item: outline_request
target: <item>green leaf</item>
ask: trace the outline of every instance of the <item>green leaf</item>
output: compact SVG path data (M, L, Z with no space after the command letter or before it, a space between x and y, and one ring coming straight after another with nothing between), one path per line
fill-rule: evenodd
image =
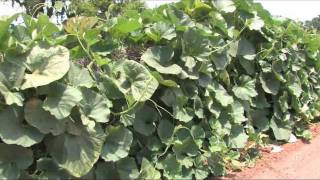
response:
M284 125L286 124L278 121L280 120L278 120L274 117L273 116L270 122L270 126L273 131L273 133L276 139L279 140L283 140L288 141L292 132L291 127L287 125Z
M181 73L181 67L177 65L172 62L173 61L172 59L174 55L174 53L173 49L167 46L155 46L151 48L150 48L142 55L141 59L149 66L155 69L159 72L163 74L177 74Z
M65 86L67 85L59 83L55 83L51 85L49 90L48 95L43 104L43 108L47 111L48 111L58 119L63 119L69 116L73 107L77 105L81 100L83 98L80 90L70 86Z
M24 64L25 62L25 57L21 56L15 57L17 56L13 56L11 57L9 56L5 58L5 61L0 63L0 80L9 90L16 89L20 88L21 84L22 84L26 68Z
M161 175L159 171L155 169L155 167L145 158L143 158L142 161L141 168L140 172L139 179L153 179L153 180L157 179L161 179Z
M74 63L71 63L70 69L68 73L68 81L70 84L71 85L75 87L84 87L91 88L94 84L94 82L88 70L84 68L81 68L81 66Z
M254 59L256 55L256 51L255 48L251 42L244 38L241 38L238 44L237 56L238 55L239 55L248 60L252 60ZM223 1L225 0L221 0Z
M184 32L183 36L183 40L182 45L183 51L182 55L184 56L188 56L195 57L200 61L205 61L209 58L207 58L211 53L211 51L209 47L209 42L207 38L203 36L202 35L197 29L193 28L189 28L188 30Z
M36 128L26 125L23 122L23 109L18 107L12 106L11 106L0 112L0 136L3 142L7 144L14 144L19 145L25 147L29 147L42 141L44 135L39 132Z
M152 74L159 83L160 84L167 87L174 87L174 88L178 87L178 85L175 81L168 79L164 79L161 74L157 71L153 71Z
M242 75L240 78L240 83L239 85L235 85L232 89L232 90L237 98L244 100L251 100L252 97L256 97L258 95L255 89L255 80L250 78L249 76Z
M261 29L264 25L264 21L258 16L255 15L255 17L248 20L248 26L250 30L257 30L257 31L261 30Z
M213 86L209 86L215 94L215 98L221 105L225 107L234 102L233 97L228 94L224 87L215 81L214 81L212 85Z
M161 39L165 39L170 41L171 40L176 37L176 33L174 28L169 26L167 23L161 22L157 22L150 27L145 29L146 34L152 39L157 42L161 40Z
M151 97L157 88L158 86L158 82L144 66L134 61L133 61L126 60L119 64L119 66L115 69L115 73L120 73L120 77L117 80L118 87L119 87L121 92L125 94L130 94L136 101L143 102L151 98Z
M244 115L244 108L242 104L238 101L235 101L232 105L231 103L231 108L229 109L231 109L229 114L232 116L234 123L238 124L242 124L241 123L246 121L247 120Z
M291 93L292 94L297 97L299 98L303 91L300 84L298 82L294 82L294 83L288 85L288 88Z
M233 148L244 148L246 144L248 139L248 135L244 132L244 129L242 125L233 125L231 131L229 138L229 142L228 142L230 147Z
M31 73L32 74L26 73L24 79L25 80L20 89L26 89L34 87L43 86L60 79L68 72L70 65L69 56L69 52L67 48L61 46L49 47L35 46L31 51L27 58L26 62Z
M226 13L231 13L235 11L236 9L236 7L233 1L231 0L215 0L214 2L215 6L217 9Z
M83 99L80 102L80 106L86 116L90 118L95 120L97 122L101 123L105 123L109 121L110 109L110 104L109 100L105 98L101 95L92 90L86 88L82 88L81 90Z
M163 176L169 179L174 179L181 178L182 172L182 167L177 161L174 154L169 154L165 159L159 162L158 162L157 166L161 166L157 168L160 169L164 169Z
M0 143L0 178L3 179L18 179L20 175L20 171L23 170L27 169L33 162L33 155L32 151L26 148L20 146L14 145L10 145L2 143Z
M48 151L58 165L72 175L76 177L81 177L87 174L92 168L99 158L105 137L105 135L102 130L100 126L96 125L94 129L90 129L77 122L77 124L70 124L71 127L68 128L68 131L63 134L56 136L51 137L46 140L45 143Z
M173 106L173 114L174 118L180 120L178 121L186 122L190 122L194 117L194 111L193 109L189 107L185 107L178 105L177 106Z
M275 95L277 95L280 88L280 83L276 78L273 73L261 73L259 77L260 79L260 81L262 85L263 90L267 93Z
M106 161L110 161L115 162L123 158L127 157L130 149L131 144L133 140L133 136L131 131L126 128L122 126L108 126L106 130L107 137L106 135L106 137L104 146L102 150L101 157Z
M119 177L115 163L103 163L99 162L101 163L97 163L97 167L95 171L96 177L97 180L114 179L119 179Z
M253 123L253 125L261 131L267 131L269 128L269 119L267 118L268 112L267 110L262 110L258 109L256 110L250 111L250 115L252 119Z
M100 86L103 91L109 99L120 99L124 97L123 93L120 90L117 86L117 84L115 80L105 75L103 75L100 77L102 82L101 81Z
M15 104L19 106L23 106L23 103L24 99L22 95L20 93L16 92L11 92L0 80L0 92L3 96L7 105L11 105Z
M70 178L70 177L66 171L65 171L56 164L52 159L48 158L40 158L42 159L37 160L37 170L41 172L41 173L39 176L40 179L66 179Z
M137 18L129 18L121 17L116 20L118 20L116 25L115 25L114 29L118 32L125 34L132 32L141 28L142 26L142 25Z
M120 160L116 162L117 168L118 173L120 177L120 179L137 179L139 175L139 171L138 171L136 163L134 159L135 158L129 158L129 157Z
M158 112L155 109L145 105L145 106L138 111L137 111L135 115L135 119L133 124L134 130L146 136L148 136L152 134L155 130L155 126L154 124L159 118Z
M163 120L160 120L160 122L158 126L157 131L159 137L163 143L168 143L172 137L174 132L174 125L169 121L165 119L161 119Z
M224 70L227 66L230 63L231 59L227 54L228 53L222 53L220 54L216 54L212 56L212 60L215 65L216 69L219 70Z
M58 120L52 115L47 111L45 111L42 107L43 103L40 99L34 98L32 98L26 102L24 109L25 119L30 125L38 129L41 133L46 134L51 133L56 136L57 135L62 134L66 129L66 123L69 119Z

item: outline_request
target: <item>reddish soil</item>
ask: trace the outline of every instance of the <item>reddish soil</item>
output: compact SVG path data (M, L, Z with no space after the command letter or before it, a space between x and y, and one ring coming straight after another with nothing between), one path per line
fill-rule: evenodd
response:
M313 139L308 143L299 140L295 143L282 145L283 151L276 153L271 153L267 151L262 152L262 158L257 161L254 167L250 168L247 168L240 172L231 173L224 179L320 179L320 124L310 126L313 135Z

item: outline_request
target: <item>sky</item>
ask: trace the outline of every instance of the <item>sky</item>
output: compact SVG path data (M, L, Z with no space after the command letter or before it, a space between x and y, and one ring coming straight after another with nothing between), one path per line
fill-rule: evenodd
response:
M319 15L320 15L320 0L256 0L254 1L259 2L268 10L274 15L276 16L280 16L302 21L309 20ZM17 6L13 8L11 5L10 1L5 3L0 1L0 16L3 15L11 15L17 12L19 12L23 11L23 9ZM146 2L149 7L153 7L153 6L162 4L166 2L171 2L177 0L145 0L148 2Z

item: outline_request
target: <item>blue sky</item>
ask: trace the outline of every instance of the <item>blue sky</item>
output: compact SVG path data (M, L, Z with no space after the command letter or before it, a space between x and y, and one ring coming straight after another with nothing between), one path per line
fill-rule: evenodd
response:
M320 15L320 0L254 0L261 3L262 3L262 5L274 15L279 16L287 17L295 20L306 21L304 20L309 20L318 15ZM10 15L15 13L16 12L20 12L24 10L20 7L16 7L12 8L11 5L10 1L6 3L0 1L0 15ZM155 4L161 4L165 2L169 2L173 0L146 0L149 5L151 6Z

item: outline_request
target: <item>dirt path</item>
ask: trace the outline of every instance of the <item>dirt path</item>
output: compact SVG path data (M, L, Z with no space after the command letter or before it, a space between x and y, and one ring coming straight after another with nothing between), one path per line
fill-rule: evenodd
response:
M263 153L262 159L258 160L255 167L246 169L239 173L231 173L226 179L236 179L320 179L320 126L319 125L311 127L313 134L313 138L309 144L307 144L299 140L299 141L293 144L286 144L282 146L285 149L279 153Z

